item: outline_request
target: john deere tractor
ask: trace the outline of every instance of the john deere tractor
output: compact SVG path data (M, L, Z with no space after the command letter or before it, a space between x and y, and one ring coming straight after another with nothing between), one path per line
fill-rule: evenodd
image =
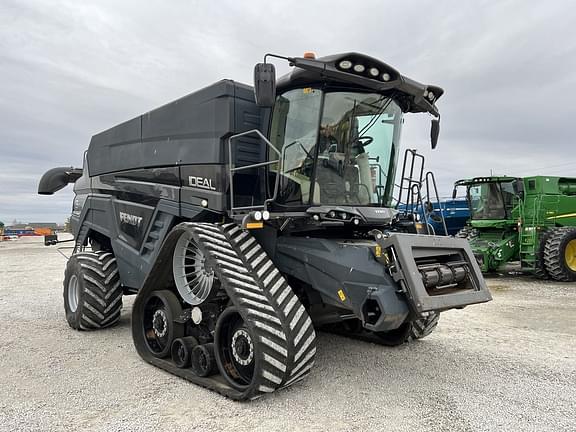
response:
M440 312L492 299L466 240L416 234L414 221L391 207L404 113L426 113L439 118L436 102L443 92L439 87L418 83L381 61L355 52L319 58L268 56L255 68L255 88L227 79L93 136L82 169L57 168L47 172L40 182L39 193L51 194L73 181L75 193L71 219L76 244L64 275L64 305L69 326L82 331L110 327L119 321L123 294L137 294L132 309L132 334L138 355L151 364L234 399L252 399L300 381L311 371L316 355L316 329L325 328L354 337L369 337L385 345L397 345L426 336L436 327ZM288 61L295 69L277 81L270 57ZM431 133L433 147L438 137L439 120L433 119Z
M466 187L471 216L467 226L457 236L467 237L483 272L491 272L512 261L520 261L522 269L543 278L550 278L560 281L576 281L576 178L539 176L521 178L492 176L460 180L456 182L453 197L457 193L456 188L460 186Z

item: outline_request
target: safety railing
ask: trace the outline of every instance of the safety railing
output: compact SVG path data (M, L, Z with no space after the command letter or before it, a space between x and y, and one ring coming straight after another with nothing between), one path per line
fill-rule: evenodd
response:
M228 147L228 170L230 197L230 207L229 210L231 218L237 212L243 212L255 210L266 210L268 203L275 200L278 190L280 177L279 173L282 172L282 154L258 129L255 129L230 136L227 141ZM258 205L244 206L236 207L234 201L235 197L234 192L234 174L239 171L265 167L276 163L279 163L278 174L275 180L274 192L272 197L268 199L264 199L263 203ZM235 165L233 146L233 142L239 138L253 134L257 135L262 141L280 157L276 160L272 160L248 165L238 166Z
M421 215L424 220L422 221L426 226L427 233L430 234L430 226L428 218L434 211L433 201L436 203L444 234L448 236L448 231L444 215L444 208L442 207L434 175L430 170L424 174L425 162L425 158L415 150L411 149L407 149L404 154L403 166L399 185L397 185L399 190L396 208L401 210L406 214L410 213L416 215ZM427 193L423 196L423 190ZM432 228L432 234L436 234Z

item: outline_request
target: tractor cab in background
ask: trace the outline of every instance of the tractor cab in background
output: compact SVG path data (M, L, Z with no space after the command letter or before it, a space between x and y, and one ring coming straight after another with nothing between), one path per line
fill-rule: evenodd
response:
M452 198L456 198L457 192L457 188L463 186L466 188L466 197L469 203L470 213L470 223L474 228L483 227L489 227L495 225L516 224L517 220L514 218L519 197L523 192L523 186L522 179L504 176L502 177L478 177L471 179L460 180L455 183L455 187Z
M522 185L522 179L503 176L493 176L459 180L455 184L453 198L457 197L457 187L465 187L470 213L470 218L467 225L459 232L457 236L468 238L471 244L475 257L484 272L494 271L503 263L507 262L518 256L519 249L518 234L519 205L521 201Z

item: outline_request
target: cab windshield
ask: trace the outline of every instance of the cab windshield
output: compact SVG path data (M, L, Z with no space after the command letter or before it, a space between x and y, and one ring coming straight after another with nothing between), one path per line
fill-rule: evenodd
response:
M277 204L294 206L315 205L335 205L376 206L389 205L398 155L398 149L402 117L401 110L394 100L378 94L350 92L324 92L317 89L306 88L290 90L277 98L272 121L271 141L281 153L281 167L276 166L271 169L276 173L281 169L277 199Z
M469 193L468 191L472 219L480 220L495 219L506 219L513 207L514 192L513 187L511 182L498 183L494 182L474 185L469 187Z

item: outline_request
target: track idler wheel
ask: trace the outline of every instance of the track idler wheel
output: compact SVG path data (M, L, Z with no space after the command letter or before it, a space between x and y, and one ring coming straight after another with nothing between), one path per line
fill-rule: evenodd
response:
M199 344L196 338L192 336L187 337L175 339L172 343L171 350L171 356L173 361L177 367L182 368L186 368L190 366L191 360L191 356L192 350Z
M198 345L194 347L191 353L191 368L194 374L201 377L207 377L217 373L218 369L216 364L214 344L209 342L208 344Z
M182 314L182 309L179 301L175 294L168 290L151 292L145 302L143 310L141 328L143 332L146 346L149 351L154 357L163 358L169 355L174 339L182 336L182 330L175 325L174 319Z
M243 320L236 307L228 307L219 318L216 327L215 341L216 351L216 361L221 374L228 382L231 386L240 391L248 390L254 384L255 378L259 376L257 369L260 365L257 360L259 354L257 341L253 333Z

